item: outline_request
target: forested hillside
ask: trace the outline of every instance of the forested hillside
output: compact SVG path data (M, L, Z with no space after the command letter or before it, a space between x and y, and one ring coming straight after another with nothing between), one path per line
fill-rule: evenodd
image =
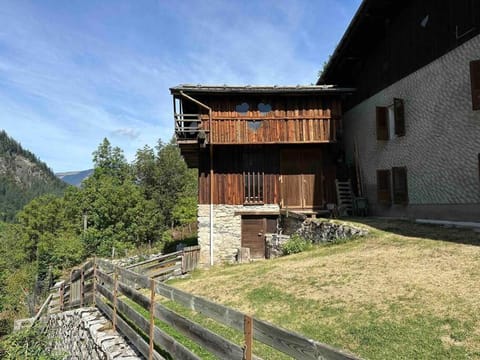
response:
M159 142L155 149L146 146L137 152L135 161L131 164L127 162L120 148L112 146L106 138L93 154L94 170L92 175L84 180L80 188L70 186L59 196L48 194L33 199L18 213L14 223L0 223L0 336L10 331L13 318L25 317L32 314L41 301L49 287L60 275L91 256L110 256L113 248L117 257L142 248L154 247L159 250L172 242L172 229L190 224L196 220L197 194L197 170L188 169L180 153L178 146L173 142L166 144Z
M31 152L22 148L20 144L8 135L3 129L0 133L0 221L5 221L9 222L13 220L17 211L34 198L40 195L49 193L59 195L65 190L67 184L57 178L52 171Z

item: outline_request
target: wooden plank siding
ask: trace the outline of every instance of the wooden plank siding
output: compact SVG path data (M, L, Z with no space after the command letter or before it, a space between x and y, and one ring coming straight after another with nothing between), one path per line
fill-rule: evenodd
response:
M223 97L219 96L199 97L201 101L212 108L212 127L209 140L213 144L267 144L290 143L322 143L335 142L337 130L340 125L341 107L339 97L313 96L272 96L258 97L246 96ZM200 116L203 129L209 129L209 116L204 111ZM236 106L244 103L248 103L248 111L241 113L236 111ZM271 105L271 111L262 113L259 109L259 104Z
M267 145L245 146L236 145L228 146L216 146L213 153L214 173L214 189L213 204L241 205L245 204L244 164L243 157L245 153L255 151L263 161L263 204L282 204L282 197L289 198L293 194L282 194L282 185L280 181L282 173L291 177L298 177L299 185L307 176L314 185L307 208L318 208L329 202L336 203L335 182L336 173L335 156L335 145L324 144L316 146L300 145ZM199 170L199 204L210 204L210 163L208 149L200 153ZM281 162L282 154L287 150L293 163L298 163L299 167L294 171L282 170ZM309 163L303 161L304 158L310 159Z

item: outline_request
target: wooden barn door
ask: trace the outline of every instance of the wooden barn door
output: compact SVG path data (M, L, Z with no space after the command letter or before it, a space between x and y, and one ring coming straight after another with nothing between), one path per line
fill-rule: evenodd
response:
M283 150L281 154L281 177L282 175L281 185L282 203L283 207L294 208L302 208L303 206L302 179L300 175L301 173L300 155L296 152L291 150Z
M243 247L250 248L250 254L251 258L265 258L265 235L267 223L265 217L251 216L242 216L242 231L241 246Z
M282 151L281 164L282 186L282 204L284 208L313 209L322 207L324 202L323 185L323 179L321 151L316 149L290 149Z

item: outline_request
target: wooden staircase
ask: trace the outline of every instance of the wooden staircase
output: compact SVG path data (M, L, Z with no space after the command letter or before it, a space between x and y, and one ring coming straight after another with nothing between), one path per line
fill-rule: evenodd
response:
M337 196L338 211L341 216L346 215L353 215L353 194L351 182L350 180L344 181L340 181L337 179L335 180Z

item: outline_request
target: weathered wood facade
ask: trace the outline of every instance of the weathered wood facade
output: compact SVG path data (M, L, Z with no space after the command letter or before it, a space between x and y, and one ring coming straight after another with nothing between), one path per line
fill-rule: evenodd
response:
M337 142L342 133L341 112L341 97L352 89L340 89L327 86L283 87L266 87L188 86L184 85L170 89L173 95L176 139L188 166L199 168L199 205L228 206L236 211L232 215L243 217L237 236L242 237L242 244L250 244L252 256L260 256L265 244L251 245L254 238L261 233L259 241L264 241L263 234L268 231L272 215L278 215L281 209L287 209L312 213L325 208L327 203L336 203L335 186L336 162L341 153ZM249 234L250 240L244 239Z
M199 203L242 205L252 203L278 204L282 207L302 209L314 209L323 208L327 202L335 202L334 188L337 134L341 129L341 102L338 89L317 86L301 87L214 87L183 86L173 89L177 141L189 166L199 168ZM210 197L210 176L214 179L214 194Z
M336 145L330 145L310 146L269 145L229 146L218 146L213 154L213 161L215 169L213 176L215 187L213 198L213 204L245 205L251 204L279 204L281 208L314 210L323 208L327 202L336 202L334 185L336 169L334 157L338 156ZM210 204L210 173L209 152L205 151L200 154L199 171L199 204ZM249 173L258 174L248 187ZM248 193L249 188L256 194L257 199L251 199ZM255 158L255 163L248 162L251 158ZM255 186L253 181L257 181Z

